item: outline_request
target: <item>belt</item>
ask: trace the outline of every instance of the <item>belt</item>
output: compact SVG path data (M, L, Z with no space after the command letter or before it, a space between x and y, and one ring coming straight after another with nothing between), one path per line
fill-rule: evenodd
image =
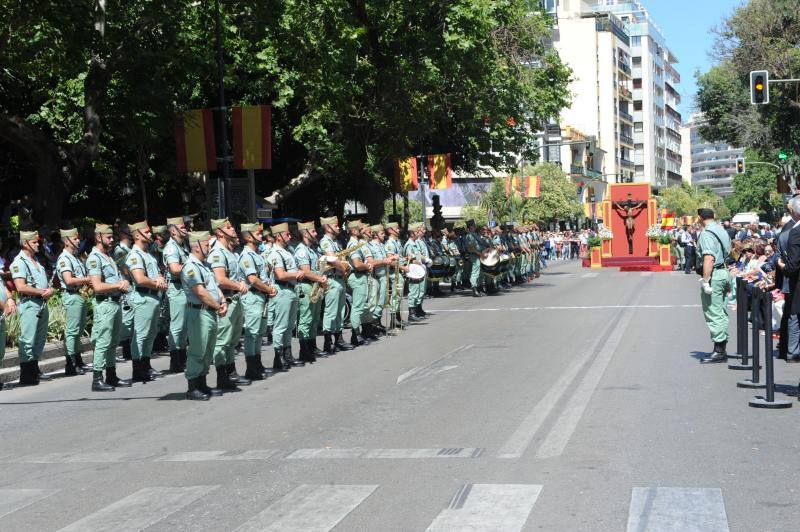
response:
M305 278L299 281L300 284L304 284L313 285L315 282Z
M237 291L229 290L223 290L223 295L224 295L226 299L235 300L239 300L241 296L241 293Z
M26 296L20 298L20 302L32 301L35 302L43 302L43 301L42 297L38 296Z
M159 292L160 291L147 288L136 286L135 289L136 292L145 295L149 295L154 297L158 297L159 296Z
M179 289L182 288L182 281L179 279L175 280L170 280L170 283L174 285L175 287Z
M190 303L186 303L189 308L200 310L206 310L214 312L216 312L216 310L211 307L207 305Z
M98 302L102 302L108 300L110 300L114 302L119 302L120 300L120 296L102 295L99 295L95 296L95 301Z
M275 284L280 287L282 288L286 288L291 289L295 287L295 283L287 282L276 281Z
M719 265L715 265L714 268L715 270L719 269L723 269L725 268L725 264L721 264Z

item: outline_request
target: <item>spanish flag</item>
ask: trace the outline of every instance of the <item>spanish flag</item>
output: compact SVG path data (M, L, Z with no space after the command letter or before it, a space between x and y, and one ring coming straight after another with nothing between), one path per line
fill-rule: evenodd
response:
M177 115L175 130L176 154L176 168L178 172L202 172L215 171L217 167L213 117L210 109L184 111Z
M234 165L236 169L271 169L271 106L251 106L247 107L233 107Z
M541 189L540 191L541 180L540 176L528 176L526 179L525 194L524 194L526 198L537 198L541 196Z
M447 189L452 185L451 154L432 155L428 155L428 167L430 178L430 189Z
M520 190L520 178L516 176L512 176L514 177L509 177L506 181L506 195L510 196L513 190L515 196L519 197L521 193Z
M587 218L592 218L592 213L593 209L592 208L592 204L588 203L584 203L583 205L584 215Z
M675 213L667 213L665 209L662 215L662 228L667 229L674 229L675 227L676 216Z
M395 159L394 164L394 188L395 192L405 192L418 190L418 178L417 161L416 157L412 157L405 159Z

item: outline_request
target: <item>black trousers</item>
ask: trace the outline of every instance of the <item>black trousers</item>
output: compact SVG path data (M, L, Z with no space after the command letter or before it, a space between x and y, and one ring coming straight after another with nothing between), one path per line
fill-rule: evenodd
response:
M696 253L696 248L693 246L688 246L688 244L685 248L685 272L691 272L695 269Z

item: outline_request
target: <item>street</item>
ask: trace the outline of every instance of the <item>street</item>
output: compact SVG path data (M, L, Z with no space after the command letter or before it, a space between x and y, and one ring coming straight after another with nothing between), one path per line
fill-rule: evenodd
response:
M450 530L639 531L797 531L798 416L800 408L771 411L748 408L748 399L762 392L737 388L735 382L748 376L719 364L701 366L696 359L712 347L700 310L698 276L679 273L621 273L614 269L592 271L571 263L554 263L537 281L504 294L477 299L459 295L425 300L425 309L434 315L396 336L298 368L204 403L184 400L186 380L179 374L105 394L89 392L91 376L58 379L35 387L0 391L0 531L144 530L161 531L276 530L399 531ZM794 402L800 367L776 361L776 381ZM153 366L165 370L168 357L153 359ZM123 378L131 375L129 363L118 371ZM271 361L271 349L264 346L265 362ZM736 351L734 334L727 349Z

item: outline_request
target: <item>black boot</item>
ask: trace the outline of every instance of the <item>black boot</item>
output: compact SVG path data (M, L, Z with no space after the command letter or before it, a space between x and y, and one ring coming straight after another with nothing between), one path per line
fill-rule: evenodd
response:
M184 349L180 349L178 350L179 360L179 372L184 372L186 368L187 355L187 351L184 347Z
M335 333L334 338L334 345L336 350L346 351L351 350L355 347L343 341L342 336L342 331Z
M472 289L472 293L473 297L482 297L482 295L475 286Z
M416 307L417 317L423 318L426 318L429 314L422 309L422 305L421 303Z
M73 358L70 355L65 356L66 361L65 368L65 376L75 376L79 374L84 374L82 368L79 373L77 367L76 369Z
M305 339L299 339L300 347L299 360L303 362L311 363L312 364L316 362L316 357L313 352L311 344L311 340Z
M207 375L202 375L196 379L198 384L198 387L202 392L211 397L218 397L223 395L222 389L210 388L207 383Z
M115 391L115 387L103 381L103 375L102 371L93 371L93 379L91 389L91 391L96 392L100 392Z
M315 335L313 338L309 340L312 351L315 356L319 356L322 351L318 348L317 343L317 338Z
M180 360L180 350L170 350L170 358L169 373L181 373Z
M74 359L76 367L82 368L85 372L89 371L90 367L86 364L85 364L80 353L74 355Z
M377 322L372 322L374 323L369 324L373 334L380 336L381 335L386 335L387 331L385 327L383 327L381 323Z
M293 357L291 346L287 346L282 348L282 353L284 364L290 367L294 367L295 366L300 367L305 366L305 362L300 361Z
M419 317L417 315L416 307L409 307L407 320L409 323L413 323L421 321Z
M132 360L131 343L131 339L128 339L121 342L122 352L122 360Z
M269 326L266 333L267 345L272 345L273 341L272 331L272 327L270 326Z
M356 347L370 343L363 337L354 330L351 330L351 334L350 343L353 347Z
M273 372L288 372L290 368L284 364L283 357L283 348L275 347L274 349Z
M144 358L139 360L132 360L132 382L140 382L145 383L154 380L150 375L144 362Z
M238 375L236 368L235 363L231 363L226 366L228 373L228 379L236 385L243 386L248 386L253 382L249 379Z
M322 353L326 356L332 356L335 352L335 348L332 339L332 333L326 331L322 334L324 335L324 340L323 349Z
M256 364L264 379L268 378L273 373L272 369L264 366L261 355L256 355Z
M149 376L154 380L158 378L163 377L163 372L156 370L151 366L151 362L149 357L143 357L142 362Z
M199 379L188 379L188 390L186 393L186 399L191 400L195 400L206 401L210 399L210 396L202 391L198 382Z
M363 325L362 335L369 340L374 341L380 340L375 330L373 323L367 323Z
M117 387L131 387L133 382L129 379L122 379L118 378L116 371L116 367L112 366L106 368L106 383L112 386Z
M35 361L34 362L34 367L37 374L37 377L39 381L48 381L52 380L52 377L43 373L40 369L39 366L39 361L37 360Z
M169 348L167 338L167 332L159 332L156 336L153 347L153 352L159 353L163 352L168 351Z
M226 390L238 390L238 387L229 378L227 366L223 365L215 365L217 377L217 389L225 391Z
M19 385L38 385L39 383L38 375L34 371L34 360L29 362L20 362Z
M264 380L264 377L258 365L258 358L254 356L253 357L249 357L245 356L246 366L246 371L244 377L253 381L257 381Z
M704 358L699 361L703 364L716 363L722 363L727 361L727 355L726 351L725 342L714 342L714 349L713 353L709 356Z

